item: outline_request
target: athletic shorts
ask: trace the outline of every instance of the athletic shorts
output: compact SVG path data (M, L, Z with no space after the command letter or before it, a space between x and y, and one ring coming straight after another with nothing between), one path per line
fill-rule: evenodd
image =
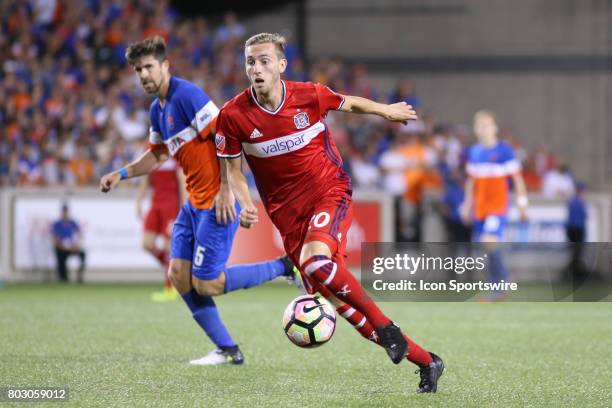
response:
M226 225L216 223L216 216L214 208L203 210L193 207L188 199L186 204L181 209L174 225L171 242L171 259L184 259L192 262L192 274L201 280L212 280L217 278L226 267L226 263L230 255L233 240L239 224L238 215L233 222ZM236 201L236 214L240 214L240 207Z
M299 265L301 251L304 244L313 241L324 241L328 246L332 254L332 260L342 266L345 262L345 255L348 231L350 227L353 215L352 196L343 189L336 191L332 190L317 203L313 210L308 222L305 222L289 234L282 236L285 251L295 265ZM328 291L317 282L311 279L301 272L307 291L311 294L317 292L324 293Z
M473 225L473 242L480 242L483 235L490 235L495 236L501 241L503 237L506 224L507 220L505 215L487 215L484 219L480 220L474 220Z
M163 235L170 239L172 230L172 226L179 211L179 207L174 205L167 205L163 206L157 205L152 205L148 211L144 219L144 232L151 233L158 235Z

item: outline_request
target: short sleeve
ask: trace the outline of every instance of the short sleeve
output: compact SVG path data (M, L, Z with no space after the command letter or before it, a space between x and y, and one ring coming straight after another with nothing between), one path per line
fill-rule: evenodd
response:
M151 150L156 150L165 149L165 145L162 138L161 133L157 119L155 104L155 101L150 108L149 117L150 121L149 136L149 146Z
M503 144L503 154L501 155L503 158L503 162L501 163L505 169L506 175L510 176L521 172L522 168L521 164L519 160L516 156L511 146L507 144Z
M208 136L214 128L217 117L219 113L219 109L204 91L194 85L190 91L181 96L180 103L185 122L201 136Z
M314 85L315 89L319 106L319 111L322 118L325 117L330 110L339 110L344 102L344 96L341 95L331 90L329 87L317 83Z
M474 145L469 148L467 156L466 165L466 172L468 176L475 177L477 176L475 169L476 156L476 152L477 146Z
M238 137L237 125L233 121L224 107L219 114L217 119L215 140L217 151L217 156L221 158L235 158L240 156L242 151L242 147Z

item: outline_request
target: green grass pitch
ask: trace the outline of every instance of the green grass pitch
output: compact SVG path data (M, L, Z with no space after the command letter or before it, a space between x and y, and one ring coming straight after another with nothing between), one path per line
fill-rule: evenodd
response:
M245 366L191 367L188 361L206 354L213 347L193 321L184 303L152 304L147 296L158 287L150 285L28 285L8 285L0 290L0 387L69 387L70 401L58 403L9 404L13 406L103 407L114 406L147 407L159 406L210 407L419 407L431 406L516 407L608 406L612 405L612 303L381 303L382 308L416 341L442 356L447 366L435 395L418 395L414 393L418 380L414 366L406 362L394 367L382 349L364 340L341 318L333 340L318 349L305 350L292 346L281 330L281 318L285 305L298 294L294 288L274 283L216 298L223 317L247 357Z

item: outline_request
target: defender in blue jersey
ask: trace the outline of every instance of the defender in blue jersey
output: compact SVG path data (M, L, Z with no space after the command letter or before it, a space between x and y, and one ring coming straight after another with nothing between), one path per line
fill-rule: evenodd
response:
M189 199L184 205L177 216L172 235L169 274L172 283L182 296L196 321L218 348L202 358L190 362L195 365L242 364L244 357L222 322L212 297L235 290L253 287L279 276L293 277L293 264L286 258L255 264L226 267L233 239L238 227L236 213L240 211L216 155L216 147L212 135L219 110L206 94L193 83L170 75L165 43L160 37L153 37L129 46L126 53L127 60L135 69L146 92L157 96L150 108L150 148L139 159L127 166L102 178L100 185L102 191L107 192L125 178L148 174L171 156L179 163L185 175ZM255 211L248 207L245 211Z
M474 132L478 139L478 143L471 147L467 164L468 179L466 185L465 200L462 209L464 220L473 224L473 241L483 243L489 255L489 264L490 280L494 283L509 280L509 273L503 261L502 253L497 243L503 240L504 231L509 204L510 192L510 180L512 180L517 198L516 202L520 213L521 221L526 221L528 201L525 184L521 172L521 165L510 145L498 140L498 126L496 117L491 111L478 111L474 116ZM503 294L493 294L489 300L503 300Z

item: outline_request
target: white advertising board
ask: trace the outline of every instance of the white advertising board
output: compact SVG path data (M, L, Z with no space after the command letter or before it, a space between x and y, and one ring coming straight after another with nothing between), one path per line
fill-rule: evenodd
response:
M82 244L87 254L88 269L133 269L158 268L155 259L141 248L142 238L142 222L136 215L134 199L129 197L103 197L99 198L74 196L68 200L71 216L81 227L83 240ZM51 231L51 225L60 217L61 198L49 197L17 196L13 202L13 262L16 269L31 269L52 268L55 264Z

